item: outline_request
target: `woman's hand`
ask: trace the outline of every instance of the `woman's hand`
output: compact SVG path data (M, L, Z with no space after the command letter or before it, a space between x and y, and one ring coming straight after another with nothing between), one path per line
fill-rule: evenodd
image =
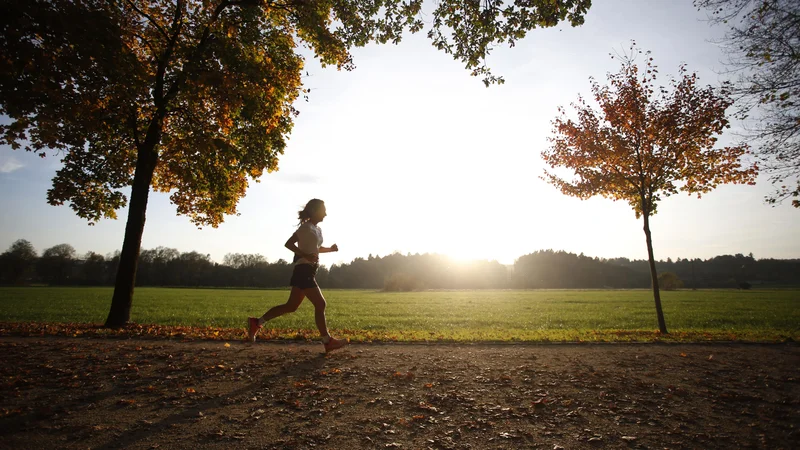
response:
M330 248L331 251L334 252L338 252L339 249L337 244L333 244Z
M318 254L311 253L303 255L303 258L307 260L312 263L316 263L315 264L319 262L319 256Z

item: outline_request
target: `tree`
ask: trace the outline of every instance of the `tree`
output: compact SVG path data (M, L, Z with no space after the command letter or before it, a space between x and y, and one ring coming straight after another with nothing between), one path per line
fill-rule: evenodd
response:
M756 165L746 166L740 159L749 151L745 145L714 149L717 137L729 124L725 112L732 102L726 88L698 87L696 73L689 74L685 66L680 66L678 79L670 80L670 89L662 86L655 88L657 69L647 51L644 68L640 71L634 60L641 52L633 43L630 54L623 56L620 72L607 75L609 86L602 86L591 78L591 90L600 110L596 112L582 96L572 105L578 116L576 120L568 118L564 107L559 107L559 115L553 122L552 146L541 153L545 163L552 168L567 168L574 172L574 179L567 180L545 170L543 178L565 194L583 199L597 195L630 203L637 218L643 218L652 284L659 328L664 334L667 330L662 311L649 222L649 217L657 213L657 205L661 198L682 191L700 196L722 183L754 183L757 172Z
M420 287L420 282L416 278L403 273L395 273L385 279L383 290L387 292L408 292L418 290Z
M7 251L0 255L0 266L2 269L2 278L6 281L12 284L24 284L27 279L33 274L31 273L37 258L37 254L34 248L30 242L24 239L19 239L12 244Z
M47 282L53 284L65 284L71 276L72 272L73 264L76 254L75 249L69 244L59 244L45 250L38 262L38 271L40 276Z
M195 251L182 253L170 263L170 271L173 275L172 285L185 286L206 286L210 285L209 276L214 266L209 254L202 254Z
M223 259L223 265L229 266L235 269L240 269L251 268L261 264L265 264L267 261L263 255L255 254L227 253Z
M665 290L670 291L683 288L684 284L680 278L676 274L672 272L662 272L658 277L659 286Z
M84 258L80 273L83 284L96 286L105 284L106 280L107 264L104 256L91 251L84 256Z
M233 269L233 277L237 286L255 286L265 282L265 276L267 271L268 265L266 258L262 255L258 254L253 254L227 253L223 259L223 265Z
M143 250L139 257L139 269L137 272L136 285L150 285L163 286L171 284L170 279L171 272L169 269L170 263L179 257L180 253L177 249L160 246L154 249Z
M47 197L51 204L69 203L78 215L92 222L116 215L115 211L129 203L121 189L131 187L128 217L112 303L105 326L118 327L128 322L150 188L169 193L178 211L198 225L219 226L226 214L236 214L236 206L251 180L276 169L297 111L292 104L300 93L309 93L302 85L303 57L297 49L308 46L322 64L348 70L355 68L350 49L372 42L399 42L404 33L423 30L422 0L327 0L311 1L269 0L0 0L0 45L5 53L0 60L0 112L12 120L0 128L3 140L16 149L22 146L42 156L49 148L63 152L63 167L58 171ZM504 81L490 72L484 61L495 44L513 44L536 27L550 27L565 19L575 26L582 24L591 0L516 0L512 2L440 0L430 14L429 37L437 48L451 54L488 85Z
M793 207L800 208L800 3L795 0L694 0L695 7L708 9L711 13L710 22L728 27L725 37L721 40L722 46L728 57L727 63L728 73L737 79L732 93L737 102L739 114L744 120L755 114L754 124L744 132L745 140L759 147L759 156L771 182L776 186L776 191L766 199L773 205L791 197Z

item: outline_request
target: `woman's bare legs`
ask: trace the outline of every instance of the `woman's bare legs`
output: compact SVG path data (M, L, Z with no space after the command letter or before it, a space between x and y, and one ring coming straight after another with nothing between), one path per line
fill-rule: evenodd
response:
M326 305L326 301L319 287L306 289L304 291L305 296L311 301L315 308L315 318L316 324L322 337L322 341L324 345L326 353L343 347L348 344L348 340L339 340L332 337L330 335L327 328L325 311Z
M306 295L303 289L293 286L291 290L289 298L285 304L278 305L273 307L264 314L258 321L259 325L263 325L263 323L278 317L282 315L296 311L302 302ZM323 319L324 321L324 314Z
M329 338L330 336L327 328L325 310L326 306L326 301L319 287L307 288L302 291L305 297L306 297L313 303L315 310L315 321L320 334L324 338Z
M285 304L275 306L268 311L259 319L249 318L249 337L251 341L255 342L255 336L263 323L280 316L297 310L303 299L307 297L312 303L315 309L315 322L322 338L326 353L341 348L347 344L348 340L338 340L331 337L328 331L327 327L325 311L327 303L319 287L302 289L293 286L289 298Z

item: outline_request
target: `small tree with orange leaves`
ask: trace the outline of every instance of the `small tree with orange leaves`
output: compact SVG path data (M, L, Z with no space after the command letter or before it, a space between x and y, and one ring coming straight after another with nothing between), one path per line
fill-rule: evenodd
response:
M657 70L649 53L645 53L644 71L635 64L635 56L643 53L633 44L630 54L622 56L621 71L607 76L610 85L602 86L591 78L591 90L600 110L596 111L581 97L572 105L578 116L575 120L568 118L564 107L559 107L559 115L553 122L555 136L550 138L551 147L542 152L543 159L552 169L563 168L574 170L574 178L568 180L545 170L543 178L567 195L585 199L598 195L615 200L625 200L633 208L637 218L642 217L659 328L662 333L668 333L662 311L649 222L649 217L657 212L657 204L661 198L682 191L700 196L725 183L741 183L754 184L757 173L756 165L742 162L742 157L750 152L746 145L714 149L718 135L729 126L725 111L732 104L727 84L719 88L697 86L697 74L688 72L684 65L680 66L678 79L671 79L669 88L655 85Z

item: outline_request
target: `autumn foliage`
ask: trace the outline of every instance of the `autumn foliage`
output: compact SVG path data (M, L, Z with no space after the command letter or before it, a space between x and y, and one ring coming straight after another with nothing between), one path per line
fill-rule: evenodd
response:
M573 120L561 106L554 122L550 148L542 152L543 159L551 169L566 169L575 175L568 179L545 169L544 179L555 186L564 194L584 199L597 195L627 202L633 209L637 218L643 218L660 331L667 332L661 308L648 218L657 212L658 203L662 198L682 191L699 197L724 183L739 183L754 184L758 167L742 161L749 148L744 145L716 148L718 137L729 125L725 110L732 104L727 84L720 88L699 86L697 75L688 71L684 64L679 67L677 78L671 79L668 87L656 85L658 71L650 54L637 49L634 42L628 55L623 56L620 72L608 74L608 86L591 79L591 90L599 111L582 96L572 105L578 117ZM641 66L635 60L640 55L644 56Z
M10 117L9 124L0 124L0 138L7 144L46 156L48 149L63 151L63 167L57 172L47 198L54 206L68 203L77 214L91 222L116 217L117 209L130 206L108 326L119 327L129 321L136 270L150 189L169 194L178 211L199 226L218 226L226 215L237 214L236 204L245 194L250 182L276 169L297 112L293 102L309 92L302 82L305 59L299 48L309 48L322 65L348 70L355 68L351 50L369 43L398 43L404 34L422 31L427 17L432 45L465 63L466 68L488 85L504 81L490 72L485 59L495 44L513 44L535 28L553 27L562 21L581 26L591 0L520 0L508 3L442 0L425 16L422 0L381 0L270 2L250 0L34 0L26 1L0 0L0 114ZM121 190L130 187L130 198Z
M744 164L741 158L748 153L748 147L743 145L715 148L719 135L730 125L724 111L732 104L725 87L718 89L711 86L699 87L696 73L689 73L683 64L679 69L679 77L670 81L670 88L655 86L658 70L648 52L641 70L632 58L624 59L620 72L608 75L609 85L604 86L592 80L592 94L600 109L596 111L582 96L572 105L577 113L577 120L569 118L565 109L560 107L558 116L553 122L552 146L541 155L551 168L561 167L571 169L576 176L570 181L545 170L545 178L565 194L584 199L597 195L630 203L637 216L655 214L660 197L683 192L700 196L725 183L755 183L757 166Z

